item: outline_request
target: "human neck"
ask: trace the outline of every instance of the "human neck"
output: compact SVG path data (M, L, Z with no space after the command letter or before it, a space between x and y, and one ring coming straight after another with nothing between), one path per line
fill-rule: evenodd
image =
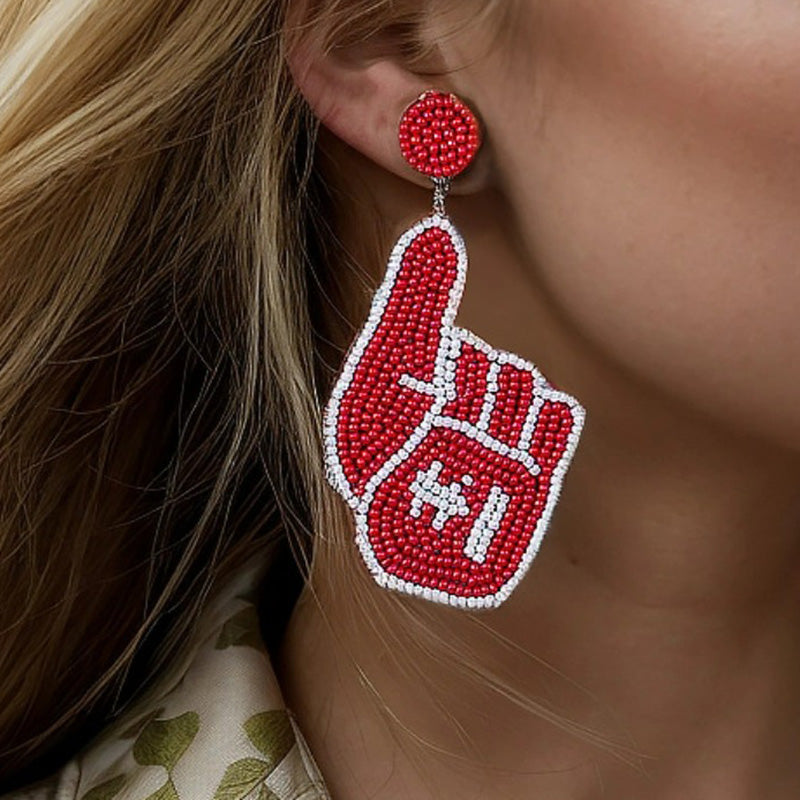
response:
M352 594L319 586L329 628L313 602L301 602L290 625L279 667L286 691L338 800L410 798L546 797L550 800L584 800L604 796L671 800L688 796L730 800L800 795L800 769L794 766L799 745L800 663L800 511L798 459L773 445L730 432L667 400L608 363L559 324L499 242L477 234L468 242L472 266L458 322L494 344L533 359L544 353L544 373L577 393L590 417L550 529L529 572L504 606L476 616L410 599L387 598L377 586L367 589L375 625L359 623ZM648 777L600 749L522 709L467 674L449 648L528 698L544 697L550 709L647 755L640 764ZM481 765L473 768L454 757L422 748L417 761L399 750L370 692L377 692L400 724L441 750L465 753L461 735L476 745ZM429 641L401 633L412 615L433 631ZM364 570L353 547L353 570Z

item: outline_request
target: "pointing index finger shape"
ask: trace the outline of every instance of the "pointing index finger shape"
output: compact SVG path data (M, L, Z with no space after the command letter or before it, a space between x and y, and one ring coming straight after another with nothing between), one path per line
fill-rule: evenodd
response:
M462 238L445 217L433 216L418 223L397 244L390 260L390 267L382 288L387 297L375 335L402 354L405 372L427 382L432 379L444 332L452 325L463 290L466 273L466 253Z
M452 337L445 334L453 321L466 277L466 256L463 240L446 217L434 215L416 224L403 235L393 250L384 280L375 295L367 322L351 346L325 412L326 445L333 483L347 500L355 503L370 479L400 447L406 444L432 408L446 357L452 345Z

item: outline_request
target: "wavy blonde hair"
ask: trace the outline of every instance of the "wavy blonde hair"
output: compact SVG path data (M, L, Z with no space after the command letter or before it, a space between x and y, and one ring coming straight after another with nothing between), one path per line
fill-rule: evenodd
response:
M0 583L4 591L0 613L0 781L28 781L56 765L126 705L169 658L215 584L256 552L291 540L307 558L313 531L335 531L341 507L324 484L318 431L320 405L343 352L333 345L353 332L347 274L337 274L325 214L326 190L314 164L316 123L296 90L285 65L284 0L0 0ZM312 7L330 42L363 34L390 18L413 38L415 15L398 0L315 0ZM294 595L290 594L275 619L286 617ZM492 679L473 664L477 680Z
M311 526L310 498L318 497L315 355L308 305L305 207L314 125L285 72L280 37L284 3L279 0L0 0L0 584L4 587L0 615L0 778L19 777L27 766L40 772L61 756L58 743L86 739L108 715L122 708L192 624L211 586L270 540Z

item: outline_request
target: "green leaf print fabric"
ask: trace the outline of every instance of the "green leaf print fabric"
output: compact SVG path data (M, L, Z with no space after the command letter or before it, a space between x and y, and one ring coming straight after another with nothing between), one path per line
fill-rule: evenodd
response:
M181 716L168 720L151 719L138 735L133 750L135 760L142 765L162 765L170 773L191 744L199 729L199 718L196 712L187 712Z
M251 794L253 788L258 785L263 785L263 780L274 771L296 744L295 734L288 714L281 709L257 714L246 720L243 726L250 740L264 758L254 758L250 757L236 761L228 767L221 783L214 796L214 800L239 800Z
M120 717L55 774L24 789L2 796L1 800L331 800L312 757L291 714L285 705L259 631L258 613L254 601L257 584L266 566L266 559L258 556L231 578L207 604L193 636L157 681Z

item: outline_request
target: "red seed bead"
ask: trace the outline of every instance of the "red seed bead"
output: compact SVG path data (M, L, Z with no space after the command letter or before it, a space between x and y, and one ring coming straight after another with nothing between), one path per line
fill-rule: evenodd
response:
M461 173L472 161L481 143L480 126L473 112L454 94L434 91L427 91L406 108L400 120L398 135L401 151L405 159L415 169L426 176L451 178Z

